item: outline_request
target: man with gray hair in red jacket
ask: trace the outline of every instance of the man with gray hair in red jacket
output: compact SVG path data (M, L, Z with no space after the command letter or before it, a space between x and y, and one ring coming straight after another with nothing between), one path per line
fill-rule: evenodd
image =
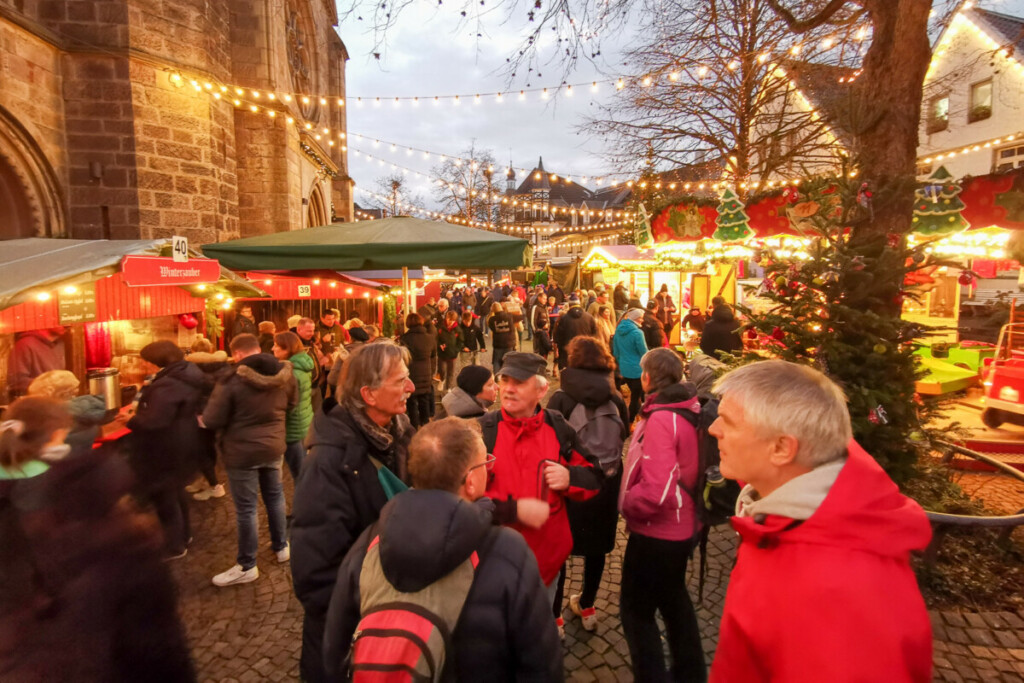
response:
M931 682L932 641L929 617L909 561L911 551L926 548L932 535L929 523L919 504L903 495L881 467L853 439L844 392L826 376L810 367L773 359L749 364L725 374L712 389L722 397L717 418L709 430L719 441L722 476L745 482L732 523L742 539L728 589L711 676L712 683L795 681L922 683Z

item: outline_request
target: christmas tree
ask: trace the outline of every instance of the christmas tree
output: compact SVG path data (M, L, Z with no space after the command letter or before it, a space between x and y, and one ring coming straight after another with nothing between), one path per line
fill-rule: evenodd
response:
M847 395L854 437L898 482L906 481L915 474L917 457L928 451L928 430L924 427L936 406L915 394L915 382L921 374L913 340L927 334L926 328L900 319L900 305L904 297L913 297L899 286L906 274L926 265L923 254L907 248L899 235L881 235L851 239L852 231L846 229L867 213L857 202L859 183L834 180L804 184L801 188L800 202L835 203L840 212L819 212L807 220L811 241L807 248L810 258L778 257L768 249L761 254L766 277L759 290L776 304L760 314L739 306L763 341L761 348L784 360L813 365L836 381ZM747 354L745 361L761 360L763 355ZM879 273L899 273L899 278L881 277Z
M725 242L743 240L754 235L748 224L749 217L746 213L744 204L731 189L725 188L721 196L716 222L718 226L713 235L714 239Z
M969 223L960 215L965 206L959 197L962 189L953 179L944 166L937 169L927 180L925 186L916 190L913 223L913 230L924 235L942 235L960 232L969 228Z

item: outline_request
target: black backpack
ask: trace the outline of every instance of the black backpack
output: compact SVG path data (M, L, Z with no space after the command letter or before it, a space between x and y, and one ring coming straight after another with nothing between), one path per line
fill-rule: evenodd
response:
M719 398L701 400L701 410L699 415L691 411L669 408L660 408L676 413L693 425L697 433L698 447L698 467L696 483L693 489L688 489L680 481L679 485L693 500L696 513L696 519L702 527L699 533L699 547L701 552L699 596L702 600L706 566L706 549L710 528L727 522L734 514L736 503L741 489L737 481L724 479L720 472L720 453L717 439L707 431L718 416Z

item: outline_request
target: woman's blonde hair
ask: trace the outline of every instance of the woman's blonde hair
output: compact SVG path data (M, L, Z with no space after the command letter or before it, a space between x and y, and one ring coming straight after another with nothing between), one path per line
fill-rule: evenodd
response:
M33 396L51 397L60 400L69 400L77 396L80 383L79 379L71 372L66 370L52 370L43 373L34 379L28 387L28 395Z

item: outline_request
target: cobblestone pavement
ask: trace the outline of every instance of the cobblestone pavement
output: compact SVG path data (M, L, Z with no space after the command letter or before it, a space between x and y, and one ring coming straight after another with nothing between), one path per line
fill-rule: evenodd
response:
M234 512L230 497L191 504L195 540L187 556L172 565L181 590L181 609L202 681L232 682L297 680L303 610L293 595L288 565L278 565L270 549L265 514L260 509L259 581L221 589L211 585L211 577L233 565L236 548ZM1024 611L982 614L931 612L935 641L935 681L998 681L1024 683ZM583 630L579 621L566 608L565 669L568 681L632 681L627 648L619 622L618 597L625 536L621 522L615 551L609 556L597 602L599 621L594 633ZM728 527L718 527L711 535L703 603L696 605L708 663L713 657L726 587L735 552L735 536ZM964 475L965 490L978 476L992 503L1015 510L1024 507L1024 492L985 475ZM582 561L571 557L565 595L579 592L582 580ZM696 556L688 572L691 595L697 600ZM291 501L291 479L285 474L286 497Z

